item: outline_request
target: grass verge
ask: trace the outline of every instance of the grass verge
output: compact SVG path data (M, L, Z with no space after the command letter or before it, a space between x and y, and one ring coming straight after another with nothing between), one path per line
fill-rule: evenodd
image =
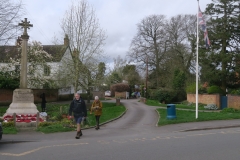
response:
M44 133L63 132L72 131L76 129L76 125L72 121L65 119L62 120L57 122L43 122L43 124L38 127L37 131L43 132ZM119 116L124 112L125 112L126 108L123 106L122 105L118 106L117 107L115 103L111 103L103 102L103 113L100 119L100 123L103 123L115 118ZM86 128L90 127L95 126L95 117L93 114L89 114L89 111L88 114L87 122L86 124L82 126L82 128ZM53 115L57 114L58 113L53 113L49 112ZM56 105L55 106L56 108Z
M198 119L195 118L195 112L191 111L177 110L176 113L177 118L175 119L168 120L167 117L167 110L165 109L159 109L161 108L157 109L157 110L160 115L160 118L158 124L160 126L171 124L174 124L192 122L208 121L215 120L225 120L236 119L240 119L240 112L238 111L229 111L229 112L224 110L220 112L198 112Z
M16 127L3 127L3 134L17 134L18 131Z
M194 103L189 104L185 103L181 104L175 104L176 109L177 108L186 109L191 109L195 110L196 106ZM155 106L166 107L167 105L168 104L163 104L159 102L156 100L151 100L147 99L146 104L147 105L151 106ZM199 102L198 109L201 110L207 110L205 109L204 108L204 104L200 104Z
M40 123L39 127L36 130L45 133L63 132L72 131L76 129L76 126L73 121L67 119L63 119L62 117L62 113L64 113L68 114L69 104L48 103L46 109L51 122L46 122ZM119 116L124 112L125 112L126 108L122 105L118 106L117 107L115 103L102 102L103 104L103 113L100 119L100 123L103 123L115 118ZM13 124L6 123L3 127L3 134L15 134L18 132L17 128L12 125ZM88 111L88 120L86 124L81 127L83 128L87 128L95 125L95 117L92 113L90 115ZM4 114L8 108L9 107L0 107L0 112L2 115L0 114L1 117ZM37 105L37 109L41 112L41 108L40 105Z

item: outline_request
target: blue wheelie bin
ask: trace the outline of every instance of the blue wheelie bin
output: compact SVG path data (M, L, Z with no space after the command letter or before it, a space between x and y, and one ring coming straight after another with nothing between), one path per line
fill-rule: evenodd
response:
M175 119L176 117L176 111L175 104L167 104L167 119Z

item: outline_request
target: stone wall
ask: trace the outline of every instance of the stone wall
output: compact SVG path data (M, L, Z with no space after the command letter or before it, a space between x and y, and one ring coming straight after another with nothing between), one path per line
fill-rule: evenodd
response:
M226 96L228 97L228 108L240 109L240 96L236 95L230 95Z
M218 94L199 94L198 97L198 102L204 104L216 104L220 110L221 107L220 104L220 95ZM187 94L187 101L189 102L196 103L196 95L194 94Z

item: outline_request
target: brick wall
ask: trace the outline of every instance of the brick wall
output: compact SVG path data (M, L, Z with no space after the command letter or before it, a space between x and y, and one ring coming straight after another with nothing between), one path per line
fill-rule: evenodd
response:
M199 94L198 97L198 102L204 104L216 104L220 110L221 105L220 107L220 95L218 94ZM187 101L189 102L196 103L196 95L194 94L187 94Z
M34 98L34 103L40 103L41 101L40 95L43 93L45 93L46 101L49 102L53 102L58 101L58 89L31 89L33 90Z
M228 97L228 108L240 109L240 96L236 95L230 95L226 96Z
M207 94L199 94L199 103L208 104L216 104L219 108L219 110L221 106L220 101L220 95L216 94L211 95ZM240 96L236 95L227 95L227 102L228 108L232 108L240 110ZM187 94L187 101L190 102L194 103L196 102L195 95L196 94Z
M58 100L58 89L31 89L33 90L34 98L34 103L40 103L41 101L40 94L45 93L47 103L48 102L53 102ZM12 100L13 92L13 90L7 89L0 89L0 104L4 105L8 105L11 104Z
M0 89L0 103L4 104L8 104L8 103L12 102L12 100L13 90L7 89Z

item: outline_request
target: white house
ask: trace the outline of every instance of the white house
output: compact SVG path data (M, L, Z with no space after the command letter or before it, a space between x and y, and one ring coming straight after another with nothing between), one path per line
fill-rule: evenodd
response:
M64 39L64 44L62 45L41 45L43 46L43 50L45 51L52 56L52 58L49 62L47 59L45 67L43 68L38 68L38 74L42 74L44 78L57 82L58 80L59 82L58 75L61 74L61 69L64 57L65 58L70 59L72 58L71 53L71 51L69 45L69 39L67 35L66 35ZM19 52L20 52L19 47L16 46L19 44L20 40L18 39L15 46L0 46L0 70L2 70L8 66L10 65L8 60L12 57L15 57L21 55ZM60 89L59 90L59 94L70 94L74 92L73 87L69 84L66 85L66 86ZM31 63L28 63L28 73L28 78L33 77L34 77L33 74L36 75L37 73L33 73L29 72L31 68ZM7 68L11 70L9 71L19 71L19 65L15 65L17 66L11 66ZM38 88L42 88L45 86L42 86ZM27 87L31 88L33 87L29 86Z

